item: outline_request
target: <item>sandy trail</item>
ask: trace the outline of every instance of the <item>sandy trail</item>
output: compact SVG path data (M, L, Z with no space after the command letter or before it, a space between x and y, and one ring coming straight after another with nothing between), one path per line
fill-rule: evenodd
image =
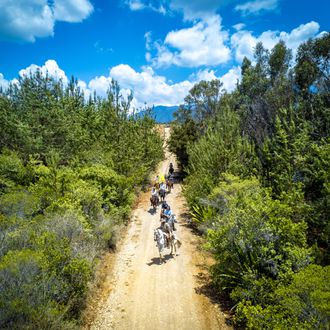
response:
M192 234L189 228L185 225L181 215L185 212L184 199L181 194L181 185L176 183L171 193L165 198L176 215L179 222L177 226L177 233L183 243L176 257L171 257L167 248L165 252L166 263L159 265L158 251L153 238L153 230L159 225L160 205L156 213L152 214L149 200L150 192L143 194L137 207L132 215L132 221L120 249L116 255L113 267L109 272L107 279L111 288L108 297L100 305L96 316L89 329L128 329L132 330L141 329L190 329L229 329L225 322L225 317L217 304L213 303L204 295L199 293L200 283L198 279L206 272L202 269L206 261L204 255L199 248L199 238ZM167 173L170 161L176 168L174 156L166 151L166 159L160 164L159 173ZM165 139L169 134L169 128L165 128Z

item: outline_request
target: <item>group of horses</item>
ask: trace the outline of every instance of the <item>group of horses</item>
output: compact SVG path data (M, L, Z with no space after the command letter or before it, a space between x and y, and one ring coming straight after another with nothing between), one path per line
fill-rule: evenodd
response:
M170 248L170 255L175 256L177 249L181 246L181 242L173 231L174 229L174 222L172 227L171 225L171 221L166 222L171 228L168 233L163 230L161 226L154 230L154 239L157 243L159 253L159 257L160 263L165 261L163 254L164 247ZM172 164L170 164L169 173L165 181L160 183L157 179L153 187L153 191L150 201L154 211L155 211L160 202L164 202L167 194L169 194L174 187L173 176L174 169ZM174 216L173 214L170 220L174 221Z
M174 186L173 180L171 176L166 177L166 181L161 183L157 181L155 183L153 187L155 191L151 197L150 196L150 201L154 211L161 201L164 201L167 193L170 193Z

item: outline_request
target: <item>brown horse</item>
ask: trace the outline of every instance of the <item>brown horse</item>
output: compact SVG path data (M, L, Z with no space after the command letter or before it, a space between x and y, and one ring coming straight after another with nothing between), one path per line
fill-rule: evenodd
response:
M156 209L156 207L157 207L159 203L159 199L158 195L153 195L150 197L150 201L153 208Z
M170 193L174 186L173 181L171 179L167 179L166 181L166 185L167 187L168 193Z
M159 194L161 201L164 201L166 196L166 190L164 189L160 189L159 192Z

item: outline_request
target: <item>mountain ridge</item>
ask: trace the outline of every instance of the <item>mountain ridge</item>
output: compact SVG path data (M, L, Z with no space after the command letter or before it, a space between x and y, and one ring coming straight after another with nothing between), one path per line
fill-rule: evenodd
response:
M176 110L180 107L178 106L169 106L157 105L159 106L154 106L151 111L151 114L154 119L155 117L156 122L159 123L169 123L173 120L174 116L173 115ZM137 113L138 116L142 116L150 112L147 110L142 110L141 112Z

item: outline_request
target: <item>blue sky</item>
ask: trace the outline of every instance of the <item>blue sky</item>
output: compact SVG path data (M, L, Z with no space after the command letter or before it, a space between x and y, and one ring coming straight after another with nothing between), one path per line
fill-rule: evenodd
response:
M221 79L226 89L231 91L240 77L240 65L244 55L252 59L253 48L258 41L262 41L269 50L281 39L295 52L300 43L312 37L316 37L329 30L330 0L247 0L243 1L233 0L53 0L0 0L0 85L5 86L19 76L40 69L66 81L73 75L78 79L87 96L95 90L100 96L104 95L112 78L121 84L123 96L133 89L134 97L133 106L138 108L144 105L175 105L181 103L191 87L200 80Z

